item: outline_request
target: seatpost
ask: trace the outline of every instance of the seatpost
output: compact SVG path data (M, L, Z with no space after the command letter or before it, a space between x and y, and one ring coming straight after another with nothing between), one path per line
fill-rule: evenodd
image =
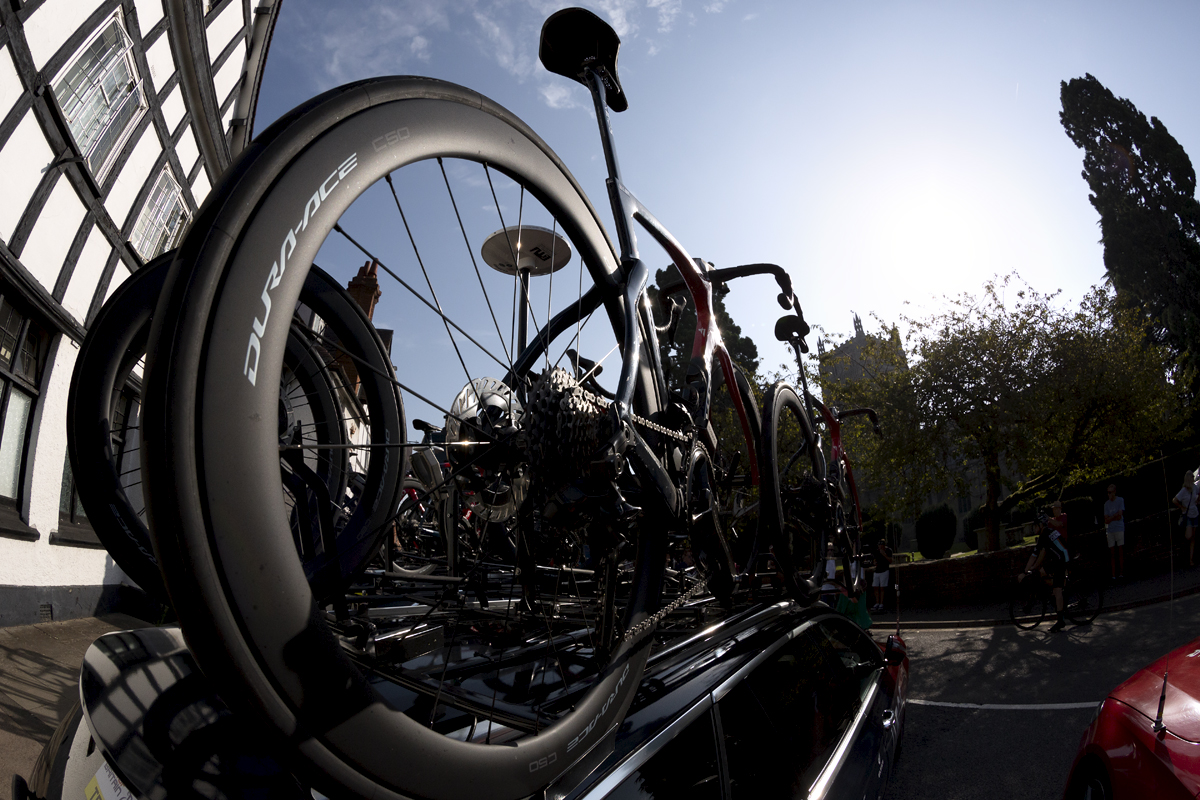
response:
M619 166L612 139L611 127L606 100L606 92L602 78L597 70L588 67L586 74L588 85L592 94L609 178L620 182Z
M802 358L802 353L799 339L798 338L790 342L793 348L796 358L798 368L798 372L803 392L806 409L810 420L814 420L814 411L810 394L807 385L807 380Z
M627 199L621 179L619 165L614 145L603 79L595 68L588 68L586 72L587 84L592 94L608 175L606 183L617 232L622 263L637 258L636 244L630 226L633 210Z

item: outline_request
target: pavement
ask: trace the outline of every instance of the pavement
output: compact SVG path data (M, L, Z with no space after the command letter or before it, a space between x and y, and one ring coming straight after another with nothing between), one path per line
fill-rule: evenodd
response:
M79 698L78 678L83 655L95 638L112 631L146 627L148 623L123 614L113 614L102 617L6 628L0 628L0 800L11 800L11 776L15 772L28 779L37 756L64 716L69 713Z
M1062 793L1082 736L1099 703L1110 691L1138 669L1200 635L1200 592L1170 602L1147 604L1121 611L1103 612L1091 625L1073 626L1052 634L1047 623L1034 630L1021 630L1012 625L905 630L911 667L903 746L886 795L887 800L989 800L1000 797L1028 800L1062 800Z
M1166 602L1200 592L1200 566L1192 567L1182 566L1173 573L1167 572L1145 575L1130 574L1129 579L1110 581L1104 586L1102 614ZM900 630L972 627L987 627L1011 624L1007 601L942 609L906 608L903 604L903 583L901 583ZM873 622L880 630L895 626L897 618L895 608L890 608L885 612L872 614ZM903 568L898 571L903 582Z
M121 613L99 617L0 629L0 800L11 800L11 774L30 775L35 759L59 723L77 701L79 668L85 651L95 638L112 631L143 627L151 624ZM1175 599L1180 601L1181 623L1192 609L1200 609L1200 598L1184 603L1185 599L1200 593L1200 567L1162 574L1137 577L1106 586L1103 615L1162 604L1153 614L1174 620ZM945 609L901 609L900 632L907 630L967 629L1009 626L1007 603ZM896 625L896 613L891 611L873 616L876 632L888 632ZM908 796L904 790L897 796Z

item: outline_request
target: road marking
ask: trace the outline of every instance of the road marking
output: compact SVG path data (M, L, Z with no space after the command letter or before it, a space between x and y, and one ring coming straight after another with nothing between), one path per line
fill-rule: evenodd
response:
M907 703L926 706L980 710L1004 710L1008 711L1045 710L1064 710L1087 709L1095 708L1100 701L1080 703L1017 704L990 704L946 702L916 699L909 699Z

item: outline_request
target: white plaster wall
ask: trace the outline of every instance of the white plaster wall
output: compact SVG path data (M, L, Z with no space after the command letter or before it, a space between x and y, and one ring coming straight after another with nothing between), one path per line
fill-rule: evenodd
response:
M153 27L164 15L163 6L161 0L135 0L134 4L137 14L139 27L143 35Z
M162 111L168 130L173 133L177 128L186 113L186 108L182 96L180 87L178 85L162 103Z
M199 150L198 145L195 139L194 132L189 125L180 138L176 147L176 151L181 165L186 174L190 174L191 169L199 156Z
M7 46L0 48L0 97L0 120L6 116L24 91Z
M53 155L32 112L28 110L0 152L0 175L4 176L3 189L0 193L0 236L7 242L11 237L29 200L42 178L41 170L53 160Z
M105 205L113 219L119 226L123 227L131 206L139 193L162 150L153 126L148 124L105 201Z
M79 29L99 4L93 0L48 0L24 22L24 30L28 45L36 67L40 70L44 65L66 41L73 34Z
M33 462L28 465L25 491L27 522L43 535L35 542L0 539L0 585L93 585L131 582L115 565L105 551L53 545L49 544L49 535L58 525L58 511L66 449L66 408L68 389L79 347L66 336L58 335L52 348L48 371L37 406L29 450Z
M82 324L84 322L106 263L112 251L112 247L107 238L98 226L93 226L75 267L62 302L63 308L71 314Z
M243 26L244 22L241 2L235 0L229 3L226 7L208 27L206 34L208 51L211 59L215 60Z
M105 293L105 303L111 295L131 274L121 261L118 261L115 269Z
M107 551L50 544L46 535L35 542L29 542L0 538L0 585L23 586L67 586L117 584L137 585L115 563Z
M241 75L244 68L244 58L246 50L244 43L233 51L229 58L213 78L215 91L218 102L222 104L236 84Z
M191 186L194 200L198 205L202 204L207 195L211 189L211 185L206 173L205 169L201 169Z
M173 58L168 35L164 34L159 36L152 46L147 50L146 55L152 81L157 90L164 86L175 71L175 64Z
M49 292L53 291L73 239L86 214L86 209L69 181L60 176L37 220L20 256L22 263Z

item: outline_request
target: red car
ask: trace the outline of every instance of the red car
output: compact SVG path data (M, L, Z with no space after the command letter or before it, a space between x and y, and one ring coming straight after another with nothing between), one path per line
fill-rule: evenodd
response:
M1200 797L1200 638L1144 667L1113 690L1100 706L1084 734L1063 794L1066 800L1091 800L1115 798L1154 798L1164 800Z

